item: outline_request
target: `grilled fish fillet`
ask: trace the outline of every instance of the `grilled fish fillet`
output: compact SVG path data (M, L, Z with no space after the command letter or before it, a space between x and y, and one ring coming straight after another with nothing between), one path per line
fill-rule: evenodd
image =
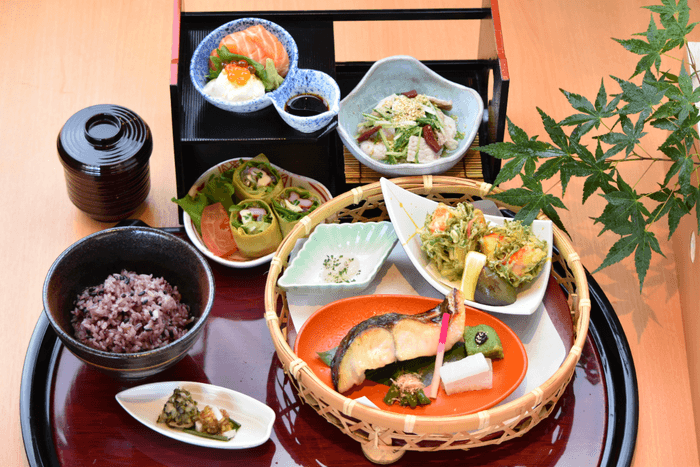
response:
M366 370L379 368L397 361L408 360L419 357L436 355L441 327L442 315L447 312L450 317L445 349L449 350L462 339L465 323L465 311L463 294L457 289L453 289L443 302L431 310L415 315L389 313L372 317L354 326L346 335L338 346L331 365L331 376L335 389L342 393L364 381Z

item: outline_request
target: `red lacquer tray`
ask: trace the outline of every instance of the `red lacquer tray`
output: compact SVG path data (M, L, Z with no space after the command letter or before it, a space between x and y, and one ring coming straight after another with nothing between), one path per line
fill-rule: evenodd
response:
M243 462L247 466L373 465L363 455L359 444L333 427L298 399L277 358L264 317L263 296L268 265L252 269L230 269L212 263L217 288L215 304L203 335L184 360L157 376L133 384L117 381L85 365L64 348L42 314L29 346L22 378L20 410L25 449L31 466L217 466ZM524 436L498 446L477 448L469 451L410 452L393 465L445 465L449 463L490 466L564 466L630 465L633 453L637 427L638 401L634 368L625 337L610 304L590 275L588 279L593 304L588 338L574 377L551 416L540 423ZM269 405L277 415L271 438L260 447L238 451L214 450L183 444L149 430L125 412L113 397L119 391L140 384L170 380L191 380L224 386L251 396ZM546 305L565 342L570 342L566 302L563 292L552 282L547 294ZM169 230L184 236L182 229Z

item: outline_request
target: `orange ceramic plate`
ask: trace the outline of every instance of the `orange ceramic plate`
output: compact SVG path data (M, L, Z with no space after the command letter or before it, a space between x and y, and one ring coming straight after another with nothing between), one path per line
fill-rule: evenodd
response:
M494 328L501 340L504 351L504 359L493 361L493 388L446 395L441 385L437 398L429 405L413 409L402 407L397 404L389 406L382 401L389 387L368 380L343 394L347 397L354 399L365 396L383 410L400 413L429 416L464 415L487 409L502 401L517 388L525 376L528 364L527 355L522 343L515 333L501 321L486 313L466 306L466 325L486 324ZM427 297L400 295L374 295L353 297L332 302L316 311L305 323L298 334L295 344L295 353L304 360L319 378L333 389L330 369L316 353L335 348L353 326L373 316L393 312L407 314L417 314L433 308L442 300Z

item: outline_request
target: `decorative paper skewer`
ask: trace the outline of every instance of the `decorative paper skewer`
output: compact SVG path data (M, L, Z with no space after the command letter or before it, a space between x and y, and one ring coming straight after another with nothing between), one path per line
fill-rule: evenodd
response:
M429 395L430 399L436 399L440 383L440 369L442 365L444 356L446 340L450 317L449 313L444 313L442 317L441 329L436 357L435 367Z

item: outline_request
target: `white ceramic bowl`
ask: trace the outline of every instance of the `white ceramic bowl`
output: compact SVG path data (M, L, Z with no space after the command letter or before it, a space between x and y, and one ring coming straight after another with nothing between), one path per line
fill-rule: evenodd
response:
M267 263L273 258L274 252L258 258L246 258L235 254L231 257L225 258L214 255L205 245L190 216L184 211L183 216L183 222L187 235L197 249L209 258L222 265L234 268L251 268ZM324 202L332 199L332 195L326 187L318 181L299 175L294 174L275 165L271 164L280 174L285 187L294 186L303 188L318 196ZM209 179L215 174L220 174L252 158L237 158L225 161L209 169L200 176L188 192L192 196L203 189Z
M382 174L389 176L402 176L440 174L450 169L461 159L472 144L482 120L483 108L482 98L475 90L447 80L431 70L417 59L409 56L393 56L375 62L351 93L340 102L340 110L338 114L338 132L345 146L361 163ZM361 150L356 138L357 127L363 120L362 112L370 112L378 102L391 94L409 91L414 89L419 93L453 101L453 108L447 114L457 116L457 130L465 134L457 148L438 160L422 164L411 163L389 164L373 159Z
M307 295L350 293L358 293L368 287L394 247L398 239L391 222L376 222L341 224L321 224L316 227L278 281L279 287L288 292ZM358 261L360 270L351 282L325 282L322 277L324 269L323 263L329 255L351 257Z

